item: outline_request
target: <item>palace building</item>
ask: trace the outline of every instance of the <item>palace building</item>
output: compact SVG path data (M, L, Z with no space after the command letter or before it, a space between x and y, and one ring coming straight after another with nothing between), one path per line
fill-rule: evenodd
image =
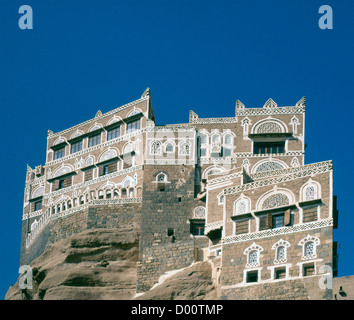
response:
M333 240L333 229L337 227L336 198L333 194L333 174L331 161L305 164L305 97L292 106L278 106L271 98L260 108L247 108L237 99L234 117L202 118L190 110L188 123L156 126L149 88L139 99L105 113L98 111L94 118L57 133L48 130L46 156L46 163L33 169L28 166L25 187L21 250L21 264L28 264L43 253L46 247L73 234L92 228L117 228L130 225L139 236L139 260L137 266L137 292L147 292L165 272L184 268L197 261L208 260L213 267L213 279L219 290L221 299L333 299L332 289L325 284L337 273L337 259L336 244Z

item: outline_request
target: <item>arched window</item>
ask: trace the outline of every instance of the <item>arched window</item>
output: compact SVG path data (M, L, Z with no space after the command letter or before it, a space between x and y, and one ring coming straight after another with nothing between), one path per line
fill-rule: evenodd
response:
M313 241L309 241L305 243L304 248L304 255L306 258L306 259L314 257L315 253L315 246Z
M247 255L247 259L246 268L251 267L255 267L259 266L260 262L260 252L264 251L262 250L264 249L260 246L253 243L253 244L244 250L244 254Z
M221 151L221 138L220 134L216 133L212 135L211 142L212 142L211 147L211 154L215 156L216 155L220 155Z
M259 260L259 252L257 250L253 250L249 252L249 264L257 264L258 266Z
M309 186L305 188L305 199L303 200L313 200L317 198L316 195L316 193L315 186L311 185L313 186Z
M224 196L225 195L221 194L219 195L218 196L218 204L220 205L224 203Z
M244 214L249 212L249 203L247 199L239 199L241 200L237 200L235 204L235 211L234 211L236 215Z
M310 180L305 184L303 186L300 191L300 192L302 196L302 201L309 201L317 199L319 199L321 196L320 184L318 182L311 180L313 179L308 179Z
M128 117L130 117L137 114L141 113L142 112L138 109L135 109L129 113Z
M246 118L243 119L241 123L241 124L243 127L243 135L246 136L250 133L249 132L250 119L246 117Z
M287 248L290 247L290 243L289 242L282 239L281 239L275 243L272 247L272 250L275 250L275 258L274 263L276 264L285 263L287 260Z
M170 153L174 152L174 146L172 142L166 142L165 147L165 151L166 153Z
M190 155L190 143L188 141L184 141L179 144L179 155L183 155L186 156Z
M205 211L205 207L199 206L194 209L194 218L203 219L205 219L206 214Z
M156 177L156 181L159 183L163 183L167 181L167 177L166 174L162 173L159 173Z
M30 227L32 233L33 229L34 231L37 226L38 226L38 222L36 219L31 225L31 229Z
M280 133L283 131L281 126L277 123L272 121L267 121L261 124L257 127L257 133Z
M223 153L223 157L230 157L232 155L233 143L233 136L231 134L227 134L224 136Z
M262 163L258 165L256 163L255 173L257 173L274 170L284 169L285 167L281 164L277 162L272 161L268 161L266 162L262 162Z
M284 246L279 246L277 249L276 260L280 261L284 261L285 259L285 250L286 250Z
M305 260L315 259L317 257L316 248L320 243L320 242L319 238L315 237L316 236L307 235L307 237L301 240L298 245L301 245L303 248L303 252L302 259Z
M208 151L208 135L206 134L201 134L200 137L198 137L200 152L200 156L206 156Z
M286 206L290 204L289 198L286 194L280 193L276 193L269 196L263 201L262 205L262 209L269 209L282 206Z
M150 154L153 155L160 155L161 153L161 142L159 140L155 140L151 142L150 147Z
M131 188L129 190L129 198L134 198L134 190L135 189Z
M133 152L133 144L131 143L129 143L125 145L123 153L126 154Z

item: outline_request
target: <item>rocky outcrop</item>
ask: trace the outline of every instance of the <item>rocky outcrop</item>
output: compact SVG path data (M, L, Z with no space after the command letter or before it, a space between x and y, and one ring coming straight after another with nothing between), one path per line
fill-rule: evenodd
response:
M164 280L164 276L160 277L161 284L156 285L146 293L139 295L134 299L139 300L213 300L218 298L216 289L211 278L212 271L210 263L206 261L194 263L190 266L179 271L173 271L166 274L166 278Z
M135 296L136 272L136 263L138 259L138 241L137 234L131 229L90 229L56 243L50 247L38 258L31 263L33 274L33 289L21 293L18 282L8 290L5 299L12 300L24 299L43 300L75 300L79 299L90 300L130 299Z
M161 283L142 295L136 297L136 273L139 247L138 238L134 228L121 228L119 229L90 229L67 238L47 248L43 254L31 263L33 274L33 289L20 292L19 282L10 287L5 297L6 300L18 300L22 299L35 300L100 300L157 299L161 300L182 299L192 299L199 300L216 298L216 293L211 277L211 268L209 262L198 262L178 272L174 272Z

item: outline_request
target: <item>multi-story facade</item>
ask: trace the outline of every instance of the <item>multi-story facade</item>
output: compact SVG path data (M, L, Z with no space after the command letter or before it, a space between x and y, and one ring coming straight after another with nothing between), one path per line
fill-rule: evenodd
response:
M332 291L320 284L324 276L329 277L336 273L336 247L333 243L333 229L336 225L337 215L333 193L332 161L305 165L305 97L293 107L278 107L271 98L260 108L246 108L240 101L236 101L235 117L223 118L201 118L190 110L189 123L160 126L156 125L148 88L139 99L104 114L99 111L94 118L58 133L48 132L46 164L32 169L28 167L26 180L22 235L21 264L28 263L43 252L46 246L70 235L89 228L116 228L122 225L131 225L133 232L139 234L139 259L137 271L137 292L148 291L164 272L186 267L197 260L208 259L212 264L216 281L223 299L299 298L332 299Z

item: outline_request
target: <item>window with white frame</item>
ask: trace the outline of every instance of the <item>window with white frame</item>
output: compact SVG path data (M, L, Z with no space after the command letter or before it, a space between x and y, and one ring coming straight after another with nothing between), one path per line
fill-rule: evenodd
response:
M296 134L297 134L297 128L300 124L299 120L294 116L291 120L290 124L292 125L293 129L293 133Z
M155 140L151 142L150 147L150 154L153 155L160 155L161 153L161 142L159 140Z
M237 200L235 204L235 214L238 215L243 214L249 212L249 204L247 199L239 199L241 200Z
M318 199L321 197L320 192L320 185L316 182L315 182L310 179L302 188L302 201L309 201Z
M38 227L38 222L36 219L31 225L30 229L31 231L32 232L35 228L36 230L37 225Z
M172 142L166 142L165 147L165 151L166 153L170 153L174 152L174 146Z
M224 202L224 196L225 195L221 194L219 195L218 196L218 205L222 205Z
M216 155L220 155L221 151L221 138L220 134L216 133L212 135L211 143L212 141L211 150L211 154L215 156Z
M183 155L187 156L190 155L190 143L188 141L184 141L179 144L179 155Z
M284 166L277 162L271 161L266 161L257 166L255 173L258 173L268 171L283 169L285 168Z
M204 134L203 133L200 137L200 156L207 156L208 152L208 135Z
M304 200L306 201L313 200L317 198L316 189L317 188L313 185L311 185L306 187L305 186L304 195L305 195Z
M167 176L165 175L167 174L161 173L157 175L156 180L157 182L162 183L163 183L167 181Z
M317 257L316 248L320 243L320 241L318 237L308 235L308 236L300 241L298 245L301 245L303 248L303 252L302 259L305 260L309 260L314 259Z
M253 243L253 244L244 250L244 254L247 255L247 259L246 268L259 266L260 262L260 252L264 249L260 246Z
M128 134L134 132L138 130L140 130L140 119L136 119L138 120L131 121L126 123L126 133Z
M258 265L259 261L259 252L257 250L253 250L249 252L249 257L248 261L249 264L253 264Z
M232 155L233 143L233 136L231 134L227 134L224 136L223 153L223 157L230 157Z
M262 209L269 209L282 206L286 206L290 204L289 198L286 194L280 193L276 193L271 195L264 200L262 204Z
M248 135L249 131L250 119L248 118L244 118L241 123L241 124L243 127L243 135L246 136Z
M272 247L272 250L275 250L275 256L274 263L277 264L285 263L287 260L287 248L290 247L290 243L289 242L282 239L281 239L275 243Z
M277 123L272 121L267 121L265 122L264 122L258 126L256 131L258 134L263 133L280 133L283 131L281 126Z

